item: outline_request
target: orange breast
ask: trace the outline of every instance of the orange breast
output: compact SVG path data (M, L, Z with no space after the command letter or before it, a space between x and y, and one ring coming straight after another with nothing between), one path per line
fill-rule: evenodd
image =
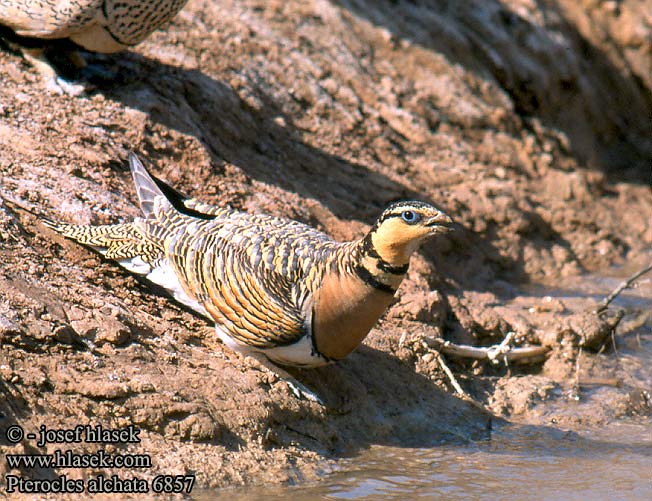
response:
M342 359L358 347L393 300L393 295L376 289L366 284L356 276L342 276L338 274L326 275L320 288L315 295L313 326L313 337L318 351L327 357L335 359Z

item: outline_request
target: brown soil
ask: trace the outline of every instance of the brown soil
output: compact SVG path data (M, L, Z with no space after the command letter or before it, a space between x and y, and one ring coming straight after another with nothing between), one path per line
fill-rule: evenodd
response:
M44 93L39 76L20 56L5 50L0 58L0 429L19 423L26 431L89 424L118 428L134 424L142 430L140 444L115 446L113 451L151 454L154 466L148 470L112 471L122 476L195 473L199 488L258 482L295 482L318 477L333 460L373 444L421 445L486 436L491 415L456 397L424 337L441 337L459 343L485 346L498 343L512 330L519 344L541 344L552 347L545 363L508 367L448 359L464 389L499 416L543 423L546 405L576 388L578 365L589 376L609 374L614 354L595 355L612 333L605 321L583 311L595 302L589 296L565 303L522 291L526 282L554 284L586 272L603 274L616 265L634 269L650 260L652 217L649 158L652 152L652 2L492 1L434 6L437 2L349 1L190 1L168 30L157 33L131 53L97 59L118 73L116 80L81 98ZM390 201L413 197L441 205L459 224L458 230L423 247L395 304L358 351L334 367L292 373L324 397L327 407L295 399L286 386L221 345L208 325L114 265L45 229L31 212L70 222L102 224L127 220L139 214L126 165L127 151L136 150L163 179L204 201L296 218L344 240L359 236ZM582 415L584 425L650 411L649 394L630 377ZM617 330L618 338L652 330L649 307L629 311ZM61 447L61 443L38 449L33 440L10 446L3 433L0 443L2 453L45 453ZM30 477L54 478L63 471L23 471ZM72 478L111 470L66 470ZM96 451L99 447L79 443L74 452ZM561 425L579 425L569 417Z

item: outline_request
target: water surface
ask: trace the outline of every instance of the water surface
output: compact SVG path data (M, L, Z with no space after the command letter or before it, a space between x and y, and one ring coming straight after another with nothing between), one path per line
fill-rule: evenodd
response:
M415 449L388 447L374 447L352 458L341 461L339 470L317 483L293 487L259 487L222 491L220 498L240 500L287 499L297 500L324 499L472 499L477 498L503 500L570 499L652 499L652 422L644 419L636 423L618 424L580 434L543 427L508 427L494 434L490 441L464 446L443 446L425 449Z

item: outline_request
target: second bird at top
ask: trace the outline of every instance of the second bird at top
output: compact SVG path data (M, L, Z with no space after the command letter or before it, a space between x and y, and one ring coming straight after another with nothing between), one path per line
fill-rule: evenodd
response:
M87 50L102 53L111 53L124 50L141 42L155 30L167 24L183 7L188 0L0 0L0 25L5 27L4 35L23 46L23 52L52 85L58 85L65 90L76 89L64 81L57 80L57 75L44 54L48 41L68 39ZM70 62L77 66L85 66L81 57L72 56Z

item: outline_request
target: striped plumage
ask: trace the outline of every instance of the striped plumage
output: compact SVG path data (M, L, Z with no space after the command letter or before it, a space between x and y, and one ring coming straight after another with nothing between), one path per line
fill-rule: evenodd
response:
M302 223L269 215L253 214L208 205L182 196L163 182L150 176L135 155L130 155L130 165L144 216L131 223L91 227L45 221L46 225L65 236L92 247L127 268L170 290L176 299L213 321L222 340L232 348L260 359L261 354L280 364L307 367L319 366L342 358L358 346L388 306L407 271L410 256L423 239L435 233L447 231L451 222L449 217L431 205L420 202L400 202L389 207L366 236L356 241L341 243Z

